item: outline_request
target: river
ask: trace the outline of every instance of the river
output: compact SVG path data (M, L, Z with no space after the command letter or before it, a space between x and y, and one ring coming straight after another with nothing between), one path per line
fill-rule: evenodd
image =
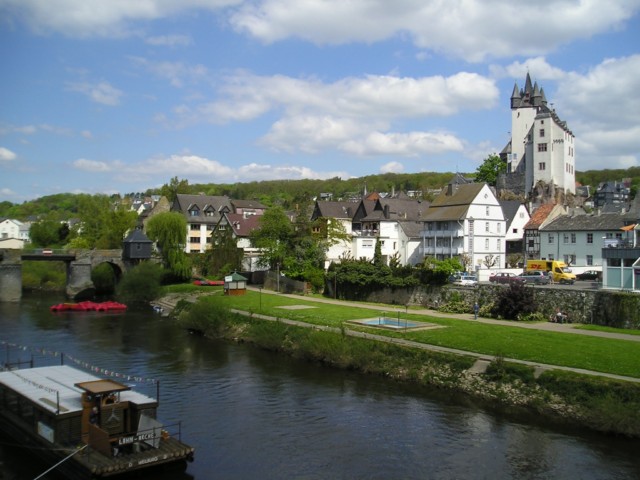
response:
M640 478L640 441L605 436L542 423L537 419L503 414L456 395L399 385L388 380L313 365L246 346L209 340L189 334L152 312L115 314L94 313L51 313L48 306L62 301L59 297L26 295L20 304L0 303L0 341L57 352L107 370L140 377L138 387L156 389L144 380L157 379L161 384L159 418L165 422L182 421L182 439L196 448L195 462L189 464L183 476L152 477L156 480L261 479L617 479ZM32 462L31 457L0 435L0 479L33 479L48 467ZM29 359L29 352L10 349L10 360ZM36 362L44 363L46 357L36 352Z

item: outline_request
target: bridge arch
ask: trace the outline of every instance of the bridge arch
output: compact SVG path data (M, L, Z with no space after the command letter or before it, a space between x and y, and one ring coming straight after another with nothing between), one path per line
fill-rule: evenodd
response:
M122 257L122 250L84 250L80 249L64 251L41 249L32 251L0 250L0 301L20 301L22 289L22 260L49 261L63 261L66 265L67 280L65 290L68 298L75 299L92 295L95 290L95 286L91 278L91 272L98 265L105 263L109 264L119 278L131 266Z

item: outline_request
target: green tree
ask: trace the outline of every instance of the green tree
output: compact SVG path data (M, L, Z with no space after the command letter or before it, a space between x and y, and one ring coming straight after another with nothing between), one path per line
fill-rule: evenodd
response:
M176 176L171 179L169 183L162 186L160 190L160 195L166 196L170 203L173 203L177 197L177 194L189 194L189 185L188 180L185 179L179 180L177 176Z
M293 227L288 217L282 207L277 206L269 208L260 218L259 228L253 231L251 235L251 240L253 245L262 250L262 255L259 261L260 266L266 266L273 270L279 269L283 265L285 257L287 257L291 239L294 232Z
M118 299L129 306L140 307L148 306L148 303L159 297L161 290L161 281L163 274L161 266L151 262L147 261L141 263L130 270L123 276L116 288L116 295Z
M29 232L30 240L33 245L37 247L52 247L60 245L60 223L52 219L42 219L32 224Z
M151 217L147 223L146 228L146 233L149 239L155 242L163 260L164 267L178 280L188 280L191 276L191 262L184 250L187 231L187 223L185 218L181 213L175 212L163 212Z
M476 170L475 179L476 182L484 182L492 186L496 185L498 174L506 172L506 164L496 153L488 156Z
M202 274L206 276L211 275L225 275L234 271L241 270L244 253L243 249L237 247L236 241L230 228L218 231L212 240L211 248L205 251L203 255L204 258L201 266Z

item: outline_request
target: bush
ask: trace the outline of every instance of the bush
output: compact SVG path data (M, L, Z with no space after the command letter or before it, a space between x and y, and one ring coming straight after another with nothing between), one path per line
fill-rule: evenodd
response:
M519 320L524 316L536 312L534 289L527 287L521 283L514 282L509 284L508 288L500 289L492 310L492 316L512 320Z

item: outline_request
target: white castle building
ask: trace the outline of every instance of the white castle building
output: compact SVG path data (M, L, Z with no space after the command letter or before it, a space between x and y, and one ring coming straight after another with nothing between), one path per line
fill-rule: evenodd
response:
M527 198L538 187L542 185L555 191L559 189L565 194L575 194L575 137L565 122L560 119L553 108L549 108L543 89L539 88L537 82L533 86L529 74L527 74L524 89L519 89L516 82L510 99L512 115L511 139L500 155L507 164L507 184L510 189L522 191Z

